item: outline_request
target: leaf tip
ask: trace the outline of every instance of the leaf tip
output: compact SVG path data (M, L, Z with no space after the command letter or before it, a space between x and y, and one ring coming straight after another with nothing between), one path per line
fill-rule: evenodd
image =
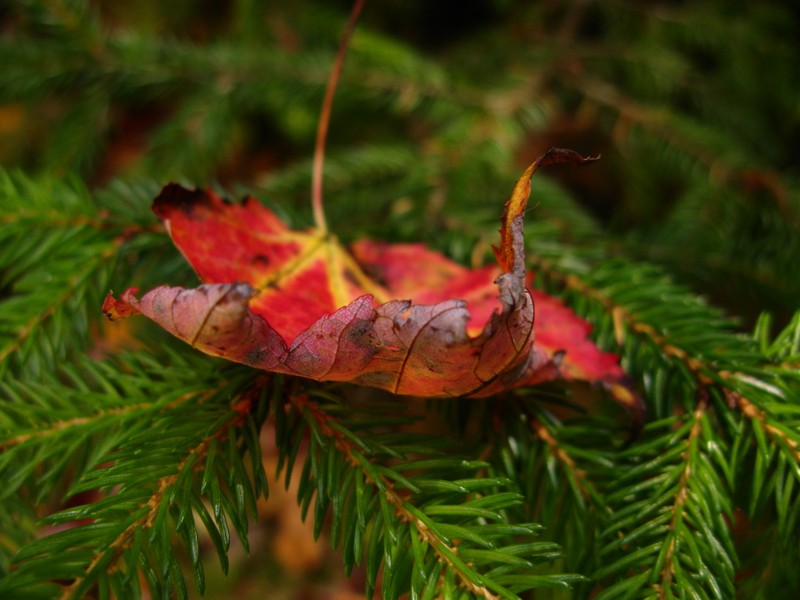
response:
M129 288L117 299L113 294L113 292L109 292L104 301L101 310L107 319L113 321L123 319L133 315L140 314L140 310L130 301L135 299L134 295L138 292L138 288Z
M585 156L571 149L553 147L539 157L527 167L516 183L511 195L505 206L501 221L501 243L499 250L495 250L495 255L502 269L506 272L512 271L517 263L522 264L522 218L525 212L530 195L531 187L531 177L542 167L557 164L566 164L583 165L592 163L600 159L602 155Z

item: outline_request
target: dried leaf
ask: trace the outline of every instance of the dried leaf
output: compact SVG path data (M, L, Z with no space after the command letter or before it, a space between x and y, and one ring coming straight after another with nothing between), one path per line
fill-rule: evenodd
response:
M530 178L540 166L556 163L583 163L592 161L569 150L553 149L534 162L518 181L501 217L501 244L495 251L499 266L470 270L418 244L391 244L369 241L356 242L349 253L333 235L318 229L291 231L267 208L250 198L238 205L222 200L210 191L188 190L174 184L166 186L153 205L175 243L205 283L196 289L162 286L137 299L136 288L106 299L103 310L112 320L140 312L201 351L259 368L324 381L345 381L381 388L396 393L428 397L489 396L517 386L562 377L604 383L638 418L641 408L637 397L613 388L626 385L615 356L601 352L588 338L589 325L554 298L527 290L522 225L530 190ZM537 343L534 347L534 298L537 306Z

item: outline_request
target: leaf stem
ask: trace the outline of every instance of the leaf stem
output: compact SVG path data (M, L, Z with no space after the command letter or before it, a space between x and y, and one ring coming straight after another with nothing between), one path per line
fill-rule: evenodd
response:
M365 0L355 0L348 22L342 36L334 64L328 79L318 125L313 160L312 185L312 207L316 226L323 233L327 233L327 225L325 217L323 202L323 170L326 138L329 126L332 105L334 96L352 34Z

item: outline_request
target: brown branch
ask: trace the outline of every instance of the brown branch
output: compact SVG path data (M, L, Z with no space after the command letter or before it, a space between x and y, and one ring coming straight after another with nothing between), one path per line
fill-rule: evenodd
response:
M572 473L574 477L582 496L587 500L591 499L591 494L587 486L591 486L587 479L585 471L579 468L573 458L560 446L559 442L551 433L548 428L535 418L529 418L529 425L538 438L547 444L551 454L563 465L565 469Z
M726 390L726 397L731 405L737 406L744 415L761 426L775 442L780 442L784 444L792 455L797 463L800 464L800 447L796 440L790 438L782 430L767 422L767 414L747 399L736 392L732 391Z

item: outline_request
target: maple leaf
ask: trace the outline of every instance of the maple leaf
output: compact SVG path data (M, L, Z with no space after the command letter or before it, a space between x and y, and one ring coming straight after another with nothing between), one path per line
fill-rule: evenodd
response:
M334 235L321 227L292 232L271 210L249 197L241 205L222 200L213 193L167 184L152 206L176 244L205 284L195 289L161 286L138 298L133 287L117 298L109 294L102 309L111 320L142 313L171 333L204 352L258 368L323 381L346 381L388 390L394 393L427 397L485 397L516 387L561 377L602 383L640 422L642 415L641 402L625 383L625 376L614 355L601 352L588 338L589 324L552 297L528 290L522 229L524 213L530 194L530 179L539 167L556 163L585 163L593 160L566 149L552 149L532 163L519 179L503 212L496 265L471 270L417 244L392 244L363 240L346 250ZM538 335L534 334L534 300Z

